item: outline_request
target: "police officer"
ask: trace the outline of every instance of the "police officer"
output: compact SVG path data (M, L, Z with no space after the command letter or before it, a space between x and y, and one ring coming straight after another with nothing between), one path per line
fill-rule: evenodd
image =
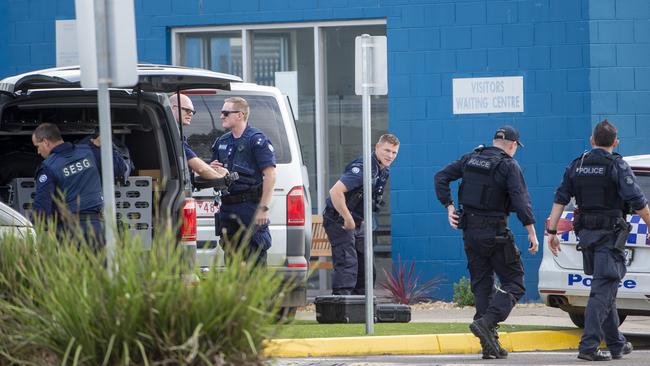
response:
M364 219L363 186L363 158L361 157L348 164L339 180L330 189L330 196L326 202L326 207L323 213L323 226L332 248L333 269L332 274L332 286L334 295L365 295L364 229L360 226ZM382 199L384 188L388 181L390 172L390 166L396 157L398 152L400 143L396 136L389 134L384 134L379 139L371 159L372 195L374 206L373 211L377 211L383 203Z
M557 234L557 225L565 206L575 197L579 213L574 218L574 229L579 239L578 248L582 251L585 274L594 275L591 283L590 295L585 312L585 327L579 346L578 358L591 361L602 361L621 358L632 351L632 346L618 330L619 322L615 301L620 280L626 275L625 260L623 250L629 231L625 217L630 208L639 214L645 223L650 223L650 212L646 198L638 185L634 174L629 166L618 153L613 153L613 149L618 146L617 129L609 121L605 120L596 125L590 140L593 149L584 153L570 163L565 172L561 183L556 191L547 229L549 249L557 257L560 251L560 243ZM603 336L610 353L598 349Z
M127 162L123 157L122 152L114 145L112 150L113 166L113 172L115 181L124 184L126 180L130 175L133 170L131 166L131 161ZM94 134L94 135L85 137L75 143L78 144L85 144L89 146L97 163L97 169L100 173L100 180L102 172L101 163L101 139L98 133Z
M190 169L201 177L207 179L217 179L222 178L228 174L228 172L225 168L218 166L212 167L201 159L197 155L191 148L188 142L187 136L183 136L183 146L187 162ZM178 93L170 96L170 101L174 117L178 121L179 99L183 126L189 126L196 112L191 100L187 95Z
M514 211L528 232L529 252L534 255L537 251L538 243L534 226L535 221L530 199L521 169L513 157L521 144L518 131L510 126L503 126L496 131L491 148L480 146L445 167L435 175L435 189L438 200L447 208L449 225L455 229L463 229L464 248L467 257L472 289L476 305L476 312L469 330L480 339L484 358L507 358L507 351L500 345L496 331L498 323L505 320L517 302L525 293L523 268L519 251L507 223L509 212ZM450 189L450 182L462 179L459 190L459 211L455 209ZM502 286L495 290L495 272Z
M87 242L94 246L102 245L101 232L103 200L100 174L98 168L99 164L94 157L91 147L87 144L74 145L63 141L60 131L56 125L49 123L42 123L32 133L32 141L39 154L45 159L37 169L35 193L33 208L35 215L46 219L53 218L57 219L57 230L61 231L65 228L64 223L66 211L80 218L82 231ZM58 198L66 207L56 207Z
M251 226L252 235L246 243L241 242L246 236L240 231L238 241L229 243L237 248L243 244L247 245L243 250L245 256L259 265L266 265L266 251L271 247L271 236L269 230L269 206L271 201L276 178L276 165L273 145L259 129L249 126L247 122L250 114L249 104L243 97L230 97L225 100L221 112L222 126L230 131L219 137L212 146L212 161L210 165L215 168L225 167L229 171L238 173L240 178L230 186L228 193L222 197L220 211L214 219L221 229L217 228L218 233L226 233L229 240L238 239L234 236L241 228Z

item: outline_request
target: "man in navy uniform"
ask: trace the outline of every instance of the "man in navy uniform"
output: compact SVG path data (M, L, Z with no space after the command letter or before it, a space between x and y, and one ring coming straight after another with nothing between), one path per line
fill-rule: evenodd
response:
M270 141L260 130L248 125L250 109L247 101L239 96L225 99L221 112L222 126L230 131L219 137L212 146L212 161L210 165L216 169L225 168L230 172L237 172L240 178L229 187L228 193L222 197L220 210L215 220L221 229L217 228L218 234L227 233L228 240L232 240L239 230L239 238L230 244L237 248L243 244L247 245L243 250L245 256L259 265L266 265L266 251L271 247L271 236L269 230L269 209L276 179L276 164L273 146ZM246 244L241 242L246 236L240 229L250 227L252 234ZM225 250L230 251L226 244Z
M590 296L584 313L585 321L584 332L580 341L578 358L591 361L602 361L621 358L632 351L632 346L618 329L619 319L615 301L620 281L626 274L624 247L629 232L625 218L630 209L639 214L645 223L650 223L650 213L647 200L637 183L635 176L630 167L618 153L613 153L613 149L618 146L617 129L609 121L605 120L596 125L590 140L592 150L585 152L570 163L565 172L561 184L556 190L547 230L549 237L549 248L556 257L560 251L560 244L557 234L557 224L566 205L575 197L579 213L574 218L574 229L579 239L578 246L582 253L585 273L593 276L590 289ZM599 350L599 343L604 340L610 352Z
M91 147L87 144L74 145L63 141L60 131L56 125L49 123L42 123L34 131L32 135L32 141L39 154L45 159L38 168L35 177L36 186L33 207L35 215L46 219L53 218L57 219L57 230L64 230L65 211L77 216L82 221L80 225L87 242L94 246L102 246L101 233L103 200L99 166ZM66 207L57 207L57 198Z
M491 148L480 146L445 167L435 175L435 187L437 198L448 211L448 222L453 229L463 229L464 248L467 257L472 289L476 305L476 312L470 330L480 339L484 358L507 358L507 351L501 347L496 330L498 323L504 321L518 301L525 293L523 268L519 251L507 222L510 211L514 211L528 233L529 253L536 254L538 247L531 202L521 169L513 157L521 144L518 131L509 125L496 130ZM449 183L462 178L459 190L459 211L454 207ZM502 286L495 290L495 272Z
M332 286L334 295L365 295L364 229L361 225L364 219L363 186L363 158L360 157L347 165L342 175L329 191L330 195L326 202L326 207L323 213L323 226L332 248L333 269L332 274ZM379 138L371 159L372 165L371 170L373 211L378 211L383 203L382 199L384 188L388 181L390 172L390 166L397 156L400 142L395 135L385 134Z
M197 155L191 148L188 142L187 136L184 135L182 141L185 154L188 165L191 171L203 178L208 179L217 179L222 178L229 174L225 168L218 166L212 167L201 159ZM187 95L178 93L169 96L173 115L178 122L179 99L183 126L190 126L193 117L196 113L192 101Z

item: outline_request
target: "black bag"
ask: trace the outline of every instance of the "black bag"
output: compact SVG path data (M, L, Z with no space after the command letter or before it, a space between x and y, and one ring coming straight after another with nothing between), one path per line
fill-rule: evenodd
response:
M377 322L386 322L395 323L397 322L406 323L410 322L411 318L411 309L409 305L401 304L378 304L376 308L376 316Z
M365 312L365 295L330 295L328 296L319 296L315 298L316 318L319 323L365 323L366 319ZM373 307L376 307L376 299L373 299Z

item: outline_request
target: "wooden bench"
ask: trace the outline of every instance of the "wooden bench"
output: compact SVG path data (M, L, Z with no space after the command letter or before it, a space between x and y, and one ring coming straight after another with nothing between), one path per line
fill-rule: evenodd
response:
M323 261L324 257L331 257L332 255L331 246L323 226L323 219L322 215L312 215L312 233L311 254L310 269L332 269L333 265L331 261Z

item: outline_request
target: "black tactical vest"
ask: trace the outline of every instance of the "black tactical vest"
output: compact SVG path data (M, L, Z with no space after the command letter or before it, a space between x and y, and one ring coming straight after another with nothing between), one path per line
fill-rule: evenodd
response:
M623 210L624 203L619 196L616 182L611 177L611 171L617 159L622 157L618 154L603 156L587 152L586 156L576 159L572 166L573 182L575 193L576 202L581 212L598 211Z
M510 158L505 152L501 152L496 156L487 156L483 153L484 149L480 148L473 153L465 163L463 167L463 175L459 190L459 202L465 207L477 210L502 212L507 214L509 203L508 195L504 188L498 186L494 178L499 164L505 159Z

